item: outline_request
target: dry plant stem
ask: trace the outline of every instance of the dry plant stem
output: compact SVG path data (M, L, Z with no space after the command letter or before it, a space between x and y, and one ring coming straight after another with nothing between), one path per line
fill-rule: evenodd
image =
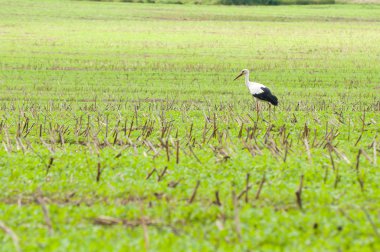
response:
M157 173L157 169L155 167L151 172L150 171L146 177L146 181L147 180L154 174L152 173Z
M167 166L166 166L161 173L161 174L158 175L158 177L157 181L160 182L166 173L168 168Z
M362 149L359 149L356 159L356 167L357 179L358 181L362 192L364 192L364 183L363 179L360 175L359 164L360 166L360 158L361 154L363 154L364 153Z
M167 160L169 163L170 159L169 144L169 140L167 138L165 145L166 153Z
M215 201L213 203L219 206L221 206L222 205L220 199L219 195L219 191L216 191L215 194Z
M53 231L53 226L50 217L50 215L43 197L41 190L39 188L38 193L38 194L35 199L36 199L37 203L41 206L45 222L45 223L48 228L50 236L51 234L52 236L54 229Z
M258 200L260 196L263 186L266 180L266 174L264 173L259 185L259 187L256 194L255 199Z
M243 190L237 197L238 201L239 200L245 195L247 195L249 189L251 189L251 186L249 186Z
M176 142L176 164L179 164L179 152L180 144L178 139Z
M300 209L303 210L302 199L302 191L303 185L304 175L301 175L300 180L300 182L298 190L295 192L296 196L297 204Z
M21 252L22 251L19 243L19 239L15 232L4 223L5 222L0 221L0 229L4 231L6 234L10 236L13 242L15 249L17 252Z
M249 185L249 181L250 175L251 174L247 173L246 178L246 188L245 199L245 203L248 203L249 198L248 197L248 192L250 188Z
M332 154L332 147L328 146L330 160L332 167L332 168L335 172L335 164Z
M146 222L146 219L143 215L140 220L141 225L143 230L144 236L144 247L146 251L148 251L150 246L150 242L149 235L148 226ZM144 210L142 205L141 208L141 212L144 213Z
M303 140L307 153L308 159L311 164L312 161L311 153L310 151L309 144L307 138L304 138Z
M97 166L97 171L96 182L99 182L101 177L102 169L101 170L101 165L100 161L98 161Z
M194 152L192 147L190 146L192 145L189 145L189 149L191 153L192 153L194 157L197 161L197 163L198 161L201 165L202 163L195 153Z
M374 166L377 166L377 152L376 154L377 150L376 152L377 145L376 138L374 138L373 147L373 162Z
M238 239L239 243L240 242L242 237L241 228L239 213L238 200L236 196L236 194L234 190L232 192L232 196L234 212L234 221L235 229Z
M368 221L370 222L371 226L373 229L377 239L380 240L380 234L379 234L377 225L374 223L370 215L367 210L363 207L362 208L362 209L366 216Z
M359 173L360 158L360 157L362 153L362 149L359 149L358 153L356 157L356 172Z
M198 180L191 196L189 200L188 201L189 204L191 204L195 199L197 192L198 188L200 185L200 181Z
M54 157L50 157L49 162L46 169L46 174L47 176L49 172L52 165L53 165Z

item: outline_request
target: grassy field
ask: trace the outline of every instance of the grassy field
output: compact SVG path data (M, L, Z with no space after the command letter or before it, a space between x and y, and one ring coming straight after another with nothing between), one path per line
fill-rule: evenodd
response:
M290 5L299 4L303 5L312 4L334 4L337 2L334 0L88 0L90 1L113 2L126 2L145 3L149 3L172 4L187 4L208 5ZM375 3L380 0L360 0L358 1L364 1L361 3ZM350 0L342 0L343 2ZM357 2L358 0L352 0Z
M380 5L346 5L259 7L193 6L57 1L0 0L0 168L0 251L276 251L380 251L380 169L379 165L380 127ZM271 112L265 104L261 115L256 112L256 105L242 81L231 81L244 67L252 70L251 79L269 85L281 103Z

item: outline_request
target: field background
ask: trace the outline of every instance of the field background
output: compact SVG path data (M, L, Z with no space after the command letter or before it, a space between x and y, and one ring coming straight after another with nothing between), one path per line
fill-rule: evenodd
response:
M0 0L0 7L0 182L0 251L125 251L129 250L174 251L380 251L379 129L380 115L380 5L259 6L248 7L54 1ZM268 85L279 99L280 105L271 111L263 103L261 115L256 113L256 105L242 81L231 81L244 68L251 69L251 79Z
M158 3L181 4L186 4L209 5L299 5L332 4L336 4L334 3L343 4L380 4L380 0L93 0L91 1L114 2L125 2L148 3Z

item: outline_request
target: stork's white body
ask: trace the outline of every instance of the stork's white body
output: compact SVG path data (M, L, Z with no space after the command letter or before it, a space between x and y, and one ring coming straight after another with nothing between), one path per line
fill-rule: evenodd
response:
M250 82L249 79L249 74L248 74L246 75L245 76L245 83L249 91L252 95L256 95L265 92L260 88L266 88L266 86L262 84L255 82Z

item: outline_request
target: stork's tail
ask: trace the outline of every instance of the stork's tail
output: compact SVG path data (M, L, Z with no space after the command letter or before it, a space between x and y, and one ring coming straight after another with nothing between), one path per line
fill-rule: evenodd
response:
M277 106L278 104L278 100L276 96L272 95L269 97L269 101L272 105Z

